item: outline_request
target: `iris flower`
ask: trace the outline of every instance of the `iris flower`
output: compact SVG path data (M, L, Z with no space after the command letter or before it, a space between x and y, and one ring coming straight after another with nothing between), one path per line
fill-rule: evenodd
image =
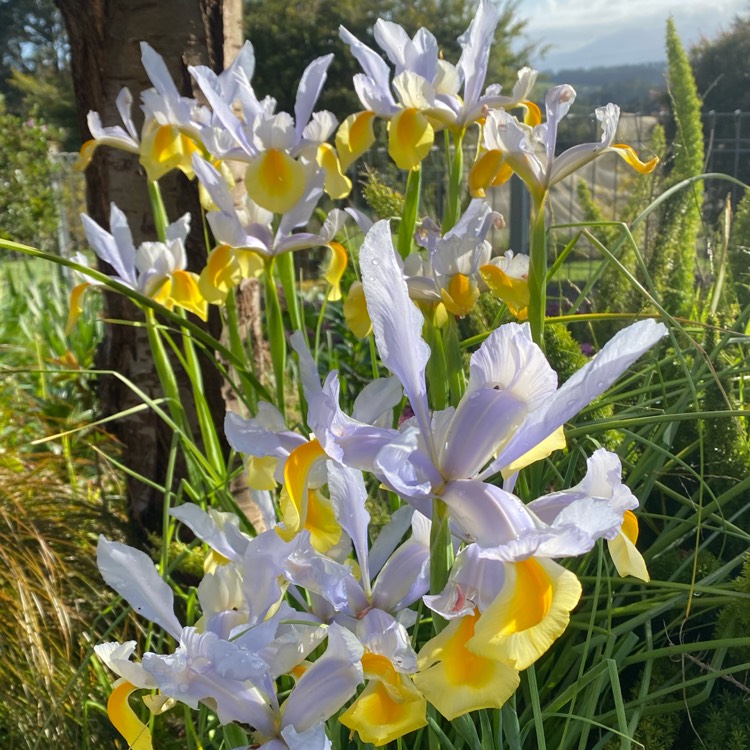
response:
M617 334L598 355L558 389L557 376L531 338L527 325L509 324L494 330L471 359L469 383L458 406L431 413L428 404L424 371L431 352L422 338L423 316L410 298L400 259L393 248L388 222L380 222L368 233L360 253L363 287L381 361L401 382L415 416L396 429L366 425L345 414L338 405L338 380L336 372L330 373L319 395L309 401L308 421L326 453L339 462L373 472L384 484L429 516L433 497L442 497L467 538L481 538L484 527L483 514L490 504L482 481L468 485L458 484L464 480L485 480L501 471L507 476L565 444L561 426L608 387L634 361L666 333L665 326L652 320L641 321Z
M100 538L97 561L104 580L130 603L135 611L163 629L179 642L173 654L144 653L141 663L131 661L135 643L98 645L97 654L133 688L158 688L162 695L196 708L205 701L215 710L222 723L237 722L254 727L256 743L274 748L327 748L323 722L350 700L362 678L362 647L355 636L335 622L322 628L318 620L281 602L280 578L293 576L296 554L311 563L311 554L299 551L300 543L288 544L271 531L251 539L240 533L234 522L216 523L221 520L189 505L177 508L172 512L208 542L225 559L224 566L239 571L241 594L227 597L217 576L207 576L198 591L202 607L223 600L226 611L205 611L199 627L182 627L174 613L172 592L146 554L124 545ZM110 711L116 724L126 730L129 743L145 750L148 732L127 713L128 686L117 690ZM327 635L328 651L302 674L287 700L280 706L273 679L296 669L304 657ZM265 575L258 579L257 570L263 569ZM244 596L244 605L236 606Z
M594 110L602 129L601 141L576 145L559 154L555 155L559 123L569 110L575 99L575 91L570 85L560 85L549 90L545 96L546 122L532 127L519 121L503 110L489 111L483 130L483 153L471 169L469 183L473 195L482 197L489 186L507 178L511 171L516 173L526 184L536 204L541 203L550 188L603 154L616 153L641 174L651 172L659 161L656 157L645 163L641 161L632 147L614 142L621 109L612 103Z
M500 13L496 5L488 0L481 0L476 14L467 30L459 39L463 53L456 67L441 59L436 39L427 29L421 28L411 40L400 25L379 19L374 28L375 39L396 69L391 88L390 70L379 54L361 42L342 26L339 33L365 72L354 77L355 89L365 110L346 119L337 135L336 141L344 170L374 143L372 122L375 116L389 120L389 153L400 169L415 169L433 146L435 130L446 127L461 131L484 115L486 108L524 106L537 74L527 68L523 69L511 96L502 95L500 86L492 85L482 94L490 50Z
M479 296L481 279L479 270L490 262L492 248L487 236L492 229L505 227L503 217L483 201L475 200L469 206L454 227L443 236L436 225L426 219L416 236L416 242L429 252L428 268L432 271L434 290L420 288L421 296L429 290L442 302L451 314L461 316L468 314L473 308ZM428 278L415 275L407 281L413 298L418 298L417 292L419 281L427 282ZM408 268L410 261L408 256L404 264Z
M202 140L213 119L210 111L193 99L181 96L162 58L147 43L141 42L142 65L154 87L141 93L142 104L145 120L139 137L131 115L133 96L126 87L121 90L116 100L116 106L124 127L118 126L103 127L98 113L92 111L88 114L87 121L92 138L82 146L77 168L85 169L98 146L106 145L138 154L150 181L155 181L176 167L192 178L192 155L204 151ZM251 45L246 43L230 66L215 79L230 101L236 100L237 89L234 83L239 72L252 74L254 59Z
M214 138L210 144L215 158L246 162L245 188L253 202L271 212L282 214L289 212L309 191L312 180L321 173L324 189L334 199L344 198L351 191L351 182L343 175L335 151L326 142L335 130L338 121L329 111L312 112L322 88L333 54L315 59L305 70L298 86L294 117L286 113L274 113L275 102L269 99L258 101L245 73L239 71L235 77L242 120L233 112L232 105L217 86L215 74L204 67L190 67L190 71L212 108L214 117L225 129L222 139Z
M166 242L144 242L136 250L127 220L123 212L112 202L110 216L110 232L106 231L85 214L81 216L87 238L96 255L111 266L115 272L112 279L155 300L169 309L177 305L207 320L207 304L198 287L198 276L186 270L187 260L184 244L190 228L190 215L186 214L166 228ZM80 314L82 295L91 283L84 281L75 287L71 295L71 310L67 326L71 327ZM85 265L84 257L79 255L78 259Z
M331 251L331 261L324 276L331 286L327 298L334 300L341 299L340 282L348 263L346 249L335 240L348 215L340 209L331 210L319 232L294 232L298 227L306 225L323 193L322 175L311 178L305 192L294 206L282 216L275 231L272 226L273 214L255 203L248 195L240 206L236 204L229 186L217 169L196 154L194 168L215 209L208 212L207 219L218 246L210 253L207 264L200 277L200 289L209 302L219 304L224 302L230 289L242 280L262 272L264 262L281 254L318 246L328 247Z

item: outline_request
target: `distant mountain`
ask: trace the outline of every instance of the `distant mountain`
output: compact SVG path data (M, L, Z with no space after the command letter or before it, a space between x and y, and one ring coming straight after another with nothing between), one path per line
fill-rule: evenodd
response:
M592 106L599 106L611 101L617 103L623 111L648 113L659 112L666 90L665 76L666 66L664 62L641 63L616 66L601 66L590 68L563 69L556 71L544 71L544 78L552 85L569 83L577 90L577 104L588 104Z

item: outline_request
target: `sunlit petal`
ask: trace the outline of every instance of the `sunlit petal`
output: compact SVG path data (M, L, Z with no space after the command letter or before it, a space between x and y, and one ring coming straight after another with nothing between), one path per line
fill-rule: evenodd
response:
M201 293L199 286L199 280L197 275L190 272L177 270L172 275L171 298L175 304L195 314L203 320L207 320L207 307L208 303Z
M613 539L608 541L608 549L619 575L624 576L633 576L645 582L651 581L644 559L635 546L638 536L638 522L636 516L628 509L625 513L622 527L618 535Z
M577 604L583 591L575 575L550 560L542 558L530 558L522 562L506 564L506 582L497 598L483 613L467 646L473 653L510 664L519 670L525 669L537 660L567 628L571 611Z
M389 121L389 138L388 153L400 169L408 170L416 168L428 154L434 142L434 131L426 116L414 107L402 110Z
M126 740L131 750L152 750L151 734L148 726L141 721L129 704L128 699L136 688L126 680L119 680L109 697L107 704L107 713L113 725Z
M248 194L258 205L272 212L282 214L288 212L304 195L306 186L305 169L300 163L281 150L269 149L251 161L246 172L246 186Z
M348 256L345 247L338 242L332 241L328 244L331 250L331 258L325 273L324 278L331 286L328 296L329 301L336 301L340 300L342 295L340 285L341 279L348 265Z
M518 686L520 681L518 672L506 663L479 655L467 648L467 643L473 639L478 615L474 614L452 620L442 632L424 645L419 654L418 662L420 670L413 678L415 685L441 714L450 720L474 710L485 708L501 708Z

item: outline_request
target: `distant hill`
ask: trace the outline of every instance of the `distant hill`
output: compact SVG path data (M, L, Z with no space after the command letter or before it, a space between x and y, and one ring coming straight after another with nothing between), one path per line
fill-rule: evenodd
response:
M663 61L658 63L632 64L618 66L569 69L562 69L555 71L545 71L542 76L553 85L569 83L577 90L577 104L587 104L591 106L597 106L612 102L618 104L623 111L647 113L654 113L660 111L666 90L665 75L666 65Z

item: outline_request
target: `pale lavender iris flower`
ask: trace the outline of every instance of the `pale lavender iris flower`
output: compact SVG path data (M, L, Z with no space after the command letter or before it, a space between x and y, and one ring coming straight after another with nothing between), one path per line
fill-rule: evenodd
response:
M488 533L512 534L514 529L537 524L524 507L510 502L500 489L484 483L486 479L504 470L515 470L529 453L556 433L570 418L604 392L632 363L666 334L666 327L652 320L641 321L618 333L601 352L558 389L556 376L539 347L532 341L528 325L508 324L493 331L471 358L468 387L457 407L433 412L428 407L425 372L430 350L422 337L423 315L410 299L401 261L394 250L388 221L375 224L365 239L360 256L362 280L375 338L382 362L401 382L415 416L396 429L368 426L345 414L339 407L337 373L330 373L320 393L310 401L308 421L328 455L347 465L371 472L425 515L430 515L433 497L441 497L448 505L462 535L468 540L485 539ZM502 515L511 519L494 533L487 522Z

